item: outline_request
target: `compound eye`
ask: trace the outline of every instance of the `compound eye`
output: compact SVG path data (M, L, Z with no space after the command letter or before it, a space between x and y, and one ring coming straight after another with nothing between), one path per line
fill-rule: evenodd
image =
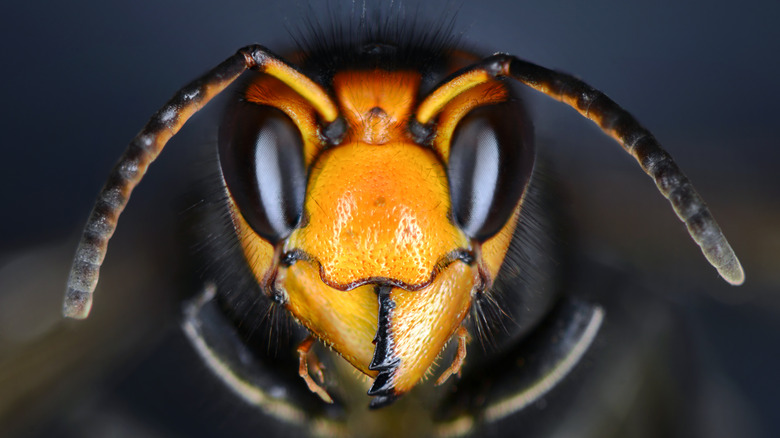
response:
M232 106L228 111L220 129L218 147L221 170L229 192L245 220L257 234L274 245L287 237L298 223L302 213L305 192L306 176L302 152L303 145L300 131L291 119L279 109L241 101Z
M448 164L448 175L453 212L456 223L468 236L483 243L501 230L510 218L522 195L533 170L534 152L531 126L518 102L506 102L474 109L460 121L454 132Z

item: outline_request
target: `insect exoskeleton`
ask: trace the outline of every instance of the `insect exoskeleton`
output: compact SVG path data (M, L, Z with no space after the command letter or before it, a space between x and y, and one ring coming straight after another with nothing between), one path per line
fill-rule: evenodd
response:
M503 81L492 78L444 101L434 122L423 124L415 119L421 99L436 83L462 66L447 53L413 55L406 61L397 58L398 47L368 43L355 49L332 76L319 79L339 113L333 128L322 125L313 104L277 78L261 75L254 78L227 114L220 133L220 163L232 201L230 205L235 227L254 274L268 296L275 297L317 338L375 381L368 394L375 396L372 406L380 406L411 390L426 373L443 348L459 329L471 306L472 297L489 289L503 261L521 209L521 199L533 169L534 157L531 130L520 105ZM315 61L302 62L303 71L329 71ZM462 362L456 360L449 372L457 372Z
M118 217L147 167L189 117L248 69L255 70L226 113L219 135L218 155L233 228L249 270L268 301L282 305L311 334L298 347L300 374L310 389L329 402L330 394L311 375L321 376L322 369L309 353L317 339L374 381L368 392L373 407L382 407L414 388L428 373L441 351L454 336L459 350L438 381L460 372L470 335L464 323L473 305L490 295L524 211L524 202L535 166L532 129L521 104L506 81L510 78L566 103L597 124L635 158L667 198L707 258L732 285L744 280L741 266L700 196L653 136L615 102L576 78L503 54L481 58L428 40L406 45L369 37L342 44L320 45L287 61L261 46L248 46L178 92L153 118L130 145L100 195L76 255L65 299L64 314L81 319L89 313L99 268ZM531 322L548 309L551 299L539 299L540 308L530 311Z

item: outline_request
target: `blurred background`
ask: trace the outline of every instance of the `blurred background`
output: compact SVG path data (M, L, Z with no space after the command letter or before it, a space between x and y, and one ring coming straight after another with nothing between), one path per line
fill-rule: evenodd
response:
M225 0L218 4L204 1L112 2L15 2L6 4L0 17L0 43L3 55L2 156L0 173L0 433L18 434L54 415L76 394L89 394L102 384L101 376L129 374L159 333L177 324L180 299L197 292L181 286L187 270L177 262L179 248L198 245L183 241L175 227L190 206L189 190L201 174L216 139L218 104L195 116L169 146L134 193L109 250L92 316L86 322L60 321L61 298L72 253L96 195L113 164L147 119L181 86L247 44L257 42L283 53L306 17L326 17L320 4ZM780 3L775 1L691 2L663 5L640 1L462 1L402 2L409 17L455 16L455 29L467 46L489 53L499 50L580 77L624 106L655 134L700 191L741 260L748 276L745 285L736 289L723 282L705 260L652 182L620 148L572 110L530 92L527 97L535 121L538 149L562 187L582 251L625 268L673 293L666 297L684 317L707 366L738 411L745 436L780 436L778 407L780 356L780 141L777 136L780 65ZM347 13L363 4L331 1L327 7ZM124 420L108 416L105 427L117 427ZM125 430L143 431L143 424L124 424Z

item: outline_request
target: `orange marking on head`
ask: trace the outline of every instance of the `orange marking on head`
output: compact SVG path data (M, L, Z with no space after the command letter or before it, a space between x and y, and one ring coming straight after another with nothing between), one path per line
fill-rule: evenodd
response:
M332 122L338 117L338 110L334 103L323 89L316 83L284 62L276 59L271 58L262 70L268 74L280 79L288 86L306 100L309 104L315 108L325 121Z
M311 103L298 93L280 80L270 76L260 75L248 86L245 92L245 100L261 105L275 106L289 116L301 131L304 145L303 155L306 164L309 165L321 148L316 112Z
M464 117L472 110L480 106L502 102L506 100L508 96L508 91L505 84L499 81L494 80L478 85L457 95L443 107L439 115L436 128L437 134L433 143L434 147L446 161L449 156L450 148L453 134L460 120Z
M459 248L468 248L469 240L449 219L450 204L446 173L433 152L410 143L391 143L380 147L363 143L350 143L323 152L314 166L310 177L305 206L308 222L304 227L293 231L284 250L300 249L321 263L324 282L345 288L368 278L382 277L406 284L422 286L430 280L437 263L451 252Z
M373 339L377 329L378 319L378 301L373 285L366 285L345 292L328 286L322 282L316 265L306 261L299 261L288 268L280 268L276 283L287 291L289 300L287 308L297 319L324 343L332 348L356 368L365 374L374 377L377 373L368 369L374 350Z
M357 141L378 145L407 138L406 128L414 105L420 80L420 74L416 72L391 72L377 70L373 71L347 71L336 74L333 80L333 85L337 99L343 108L343 115L349 126L349 136L346 141Z
M395 288L390 294L396 306L392 314L390 327L394 344L394 352L400 363L392 378L396 394L403 394L415 386L425 375L440 353L466 317L471 304L471 291L476 281L477 269L460 262L456 262L451 264L437 276L432 284L419 291L411 291Z
M488 269L491 281L496 278L502 265L511 242L518 220L522 207L522 203L519 203L512 216L502 229L494 236L483 243L481 249L482 255L482 259Z
M474 69L461 74L436 89L423 100L418 107L416 116L418 121L423 124L429 123L441 110L446 104L450 102L459 95L479 85L493 80L492 76L484 70L478 69Z
M232 221L246 260L258 283L259 284L264 284L266 276L273 263L274 249L271 244L257 235L252 229L246 221L232 198L228 197L229 210Z

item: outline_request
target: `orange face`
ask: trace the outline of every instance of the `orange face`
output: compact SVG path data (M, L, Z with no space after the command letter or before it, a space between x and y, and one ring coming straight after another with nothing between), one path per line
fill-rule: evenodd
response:
M341 72L334 76L332 86L336 103L347 127L342 141L336 146L324 147L319 143L314 109L301 96L272 77L259 77L247 88L246 97L250 102L277 107L290 117L301 132L304 161L308 170L302 220L276 248L253 231L234 203L231 207L234 222L245 254L258 282L283 292L286 309L316 337L365 374L383 381L395 397L409 391L428 373L434 361L467 316L476 290L487 287L497 274L508 247L520 209L519 202L511 219L494 237L480 243L468 237L454 222L447 171L451 138L459 121L473 108L506 100L508 94L502 82L490 81L460 95L445 104L439 116L437 137L427 146L416 143L408 128L418 104L420 76L419 72L372 70ZM286 264L273 259L284 253Z

